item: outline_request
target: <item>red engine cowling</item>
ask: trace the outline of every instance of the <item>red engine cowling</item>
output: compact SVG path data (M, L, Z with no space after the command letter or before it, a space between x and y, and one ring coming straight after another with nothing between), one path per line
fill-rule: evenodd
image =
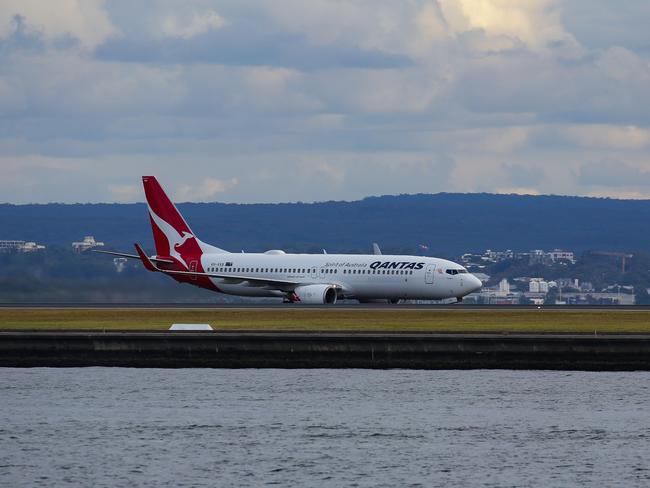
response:
M321 284L313 284L311 285L305 285L296 287L294 291L293 296L297 302L307 304L335 304L337 299L337 291L335 287L331 285Z

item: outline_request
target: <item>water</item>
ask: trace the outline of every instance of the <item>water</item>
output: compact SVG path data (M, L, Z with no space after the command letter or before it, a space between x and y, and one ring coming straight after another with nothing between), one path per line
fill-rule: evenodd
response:
M0 486L26 486L229 486L238 487L272 485L293 487L318 486L647 486L650 482L650 373L621 373L470 371L269 370L51 369L0 369Z

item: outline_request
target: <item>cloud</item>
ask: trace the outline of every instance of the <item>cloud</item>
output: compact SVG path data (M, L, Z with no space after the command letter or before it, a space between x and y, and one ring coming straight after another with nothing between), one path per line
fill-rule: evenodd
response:
M162 21L162 33L167 36L188 39L197 35L206 33L207 31L218 29L224 26L226 22L216 11L208 9L202 12L192 12L191 15L181 18L171 15L164 17Z
M540 183L544 176L544 171L537 167L528 167L520 165L508 164L504 164L502 168L505 173L509 183L515 187L530 189L535 188Z
M76 39L85 48L91 49L98 45L117 32L103 7L103 0L59 0L55 2L43 2L39 0L3 0L0 4L0 38L6 38L15 33L15 19L20 18L22 24L39 33L49 42L56 42L66 38Z
M485 47L491 52L494 48L494 44L490 44L489 39L501 39L504 48L515 48L520 43L533 50L545 50L554 44L569 45L573 47L576 43L572 36L563 27L557 7L558 3L554 0L521 0L517 1L491 0L440 0L441 9L452 31L456 34L478 30L487 34Z
M558 3L562 22L566 29L570 31L580 43L588 49L601 50L614 46L620 46L633 51L647 51L649 44L646 28L647 20L650 16L650 3L643 1L627 1L613 5L610 0L571 0Z
M600 124L596 125L588 124L589 125L572 126L565 128L565 136L567 140L585 147L598 148L627 149L642 149L647 147L650 143L650 130L641 128L633 125L627 126L604 125Z
M222 180L208 177L198 184L194 185L184 184L177 188L174 194L174 198L178 201L214 201L218 195L225 192L239 184L237 178L232 178L228 180Z
M133 2L7 0L0 4L0 165L0 195L13 201L133 199L132 186L143 173L163 174L172 182L185 182L176 190L182 199L222 199L227 201L346 199L386 193L449 191L517 191L552 193L650 194L648 185L627 186L634 179L644 182L650 138L650 54L644 22L648 2L631 0L612 6L605 0L423 0L397 3L392 0L356 0L348 2L281 0L274 1L148 0ZM626 161L615 172L601 161Z
M136 202L142 200L142 188L136 185L125 184L121 185L109 185L108 187L109 191L113 198L116 202L125 203L129 203Z
M0 55L6 55L12 51L43 52L45 45L42 33L27 25L24 17L17 13L9 22L9 28L5 30L4 37L0 37Z
M650 186L650 171L644 170L619 161L607 160L581 165L578 175L578 180L580 184L588 186L613 187L646 187Z
M139 63L161 63L166 64L189 63L209 63L240 66L270 66L294 68L302 70L330 69L334 67L380 69L405 67L411 64L410 60L405 56L341 45L312 45L304 36L281 33L272 33L264 35L253 32L244 32L227 27L218 31L211 31L190 37L182 36L160 39L110 39L96 49L95 54L99 60Z

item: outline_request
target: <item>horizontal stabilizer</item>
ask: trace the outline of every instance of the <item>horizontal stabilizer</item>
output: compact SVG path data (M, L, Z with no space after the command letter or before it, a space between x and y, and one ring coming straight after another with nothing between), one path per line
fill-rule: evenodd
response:
M150 271L160 271L148 256L144 252L139 244L135 243L134 245L138 254L138 255L142 262L145 268Z
M111 255L132 259L136 259L140 260L141 259L139 255L112 251L98 250L90 250L93 252ZM158 262L163 263L172 264L175 262L171 259L162 258L156 257L151 257L150 260L154 262Z

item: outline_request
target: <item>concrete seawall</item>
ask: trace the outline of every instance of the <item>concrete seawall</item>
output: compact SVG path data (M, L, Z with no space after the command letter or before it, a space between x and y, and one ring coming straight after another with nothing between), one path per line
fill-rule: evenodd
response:
M630 370L650 370L650 335L635 335L481 334L445 334L315 333L292 333L218 332L196 333L144 332L0 332L0 367L70 367L93 366L147 367L276 368L377 368L446 369L535 369L613 371Z

